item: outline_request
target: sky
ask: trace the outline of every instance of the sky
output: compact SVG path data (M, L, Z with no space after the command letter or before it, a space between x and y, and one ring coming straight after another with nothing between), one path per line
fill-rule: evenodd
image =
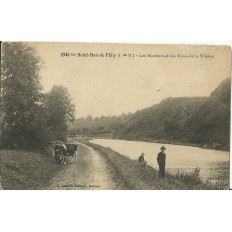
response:
M76 117L78 118L90 115L94 117L99 116L108 116L119 115L123 113L135 112L158 103L168 97L209 96L212 91L219 85L222 80L230 77L230 48L226 46L195 46L177 45L173 46L169 45L146 45L104 44L71 43L29 43L29 45L35 47L42 60L42 65L40 73L42 87L47 93L55 85L61 85L67 88L76 107ZM98 57L79 57L78 54L91 54L89 53L98 54ZM62 56L61 53L69 53L69 56ZM109 56L110 53L116 54L115 58ZM201 58L200 54L207 55ZM103 57L99 57L101 53Z

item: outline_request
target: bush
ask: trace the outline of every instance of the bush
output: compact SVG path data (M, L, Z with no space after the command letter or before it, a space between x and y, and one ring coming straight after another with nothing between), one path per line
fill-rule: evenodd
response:
M229 189L229 188L228 184L224 181L223 180L219 180L215 182L213 182L209 180L203 181L200 177L200 170L201 169L197 168L192 172L180 172L178 169L178 171L175 176L176 176L177 179L179 179L188 184L188 185L193 187L193 189L197 189L214 190L220 190Z
M183 181L188 184L194 185L198 185L202 183L200 176L200 170L201 169L197 168L192 172L180 172L179 169L176 175L176 179L177 178Z

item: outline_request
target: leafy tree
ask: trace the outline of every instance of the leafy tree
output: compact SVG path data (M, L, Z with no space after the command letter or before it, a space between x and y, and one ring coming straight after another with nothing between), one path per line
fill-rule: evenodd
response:
M67 132L67 121L73 122L75 109L72 103L67 89L61 86L54 86L49 94L42 94L41 91L39 72L41 63L40 58L37 54L35 49L24 43L13 42L11 43L3 43L2 50L1 77L1 111L0 124L1 122L0 144L7 146L24 147L36 147L45 146L49 140L58 139L66 140Z
M44 112L42 100L43 100L42 96L40 92L41 88L39 81L40 59L35 50L31 47L24 43L14 42L9 43L3 43L2 48L1 78L2 82L2 115L3 119L2 126L2 136L3 144L10 146L28 147L29 146L39 146L39 144L43 143L48 136L46 136L46 128L42 131L41 125L44 125Z
M55 139L65 140L67 136L68 132L68 127L67 123L68 121L73 122L75 118L75 106L72 104L70 95L65 87L55 85L47 95L46 100L46 106L48 114L48 127L52 130Z

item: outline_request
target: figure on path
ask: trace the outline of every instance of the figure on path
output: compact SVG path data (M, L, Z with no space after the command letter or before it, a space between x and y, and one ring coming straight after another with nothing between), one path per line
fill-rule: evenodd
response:
M167 149L163 146L159 149L161 149L161 152L158 153L157 160L159 167L159 177L164 178L165 178L165 168L166 158L166 154L163 152Z
M65 165L66 163L66 159L65 155L67 151L67 149L65 145L66 144L64 144L61 142L57 141L54 148L55 152L55 159L60 165L63 161Z

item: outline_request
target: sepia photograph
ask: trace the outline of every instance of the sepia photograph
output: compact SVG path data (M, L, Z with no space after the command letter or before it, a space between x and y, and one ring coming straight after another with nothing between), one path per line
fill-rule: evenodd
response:
M1 42L0 116L0 189L5 190L228 190L230 186L230 124L231 78L231 47L222 45L174 45L56 42Z

